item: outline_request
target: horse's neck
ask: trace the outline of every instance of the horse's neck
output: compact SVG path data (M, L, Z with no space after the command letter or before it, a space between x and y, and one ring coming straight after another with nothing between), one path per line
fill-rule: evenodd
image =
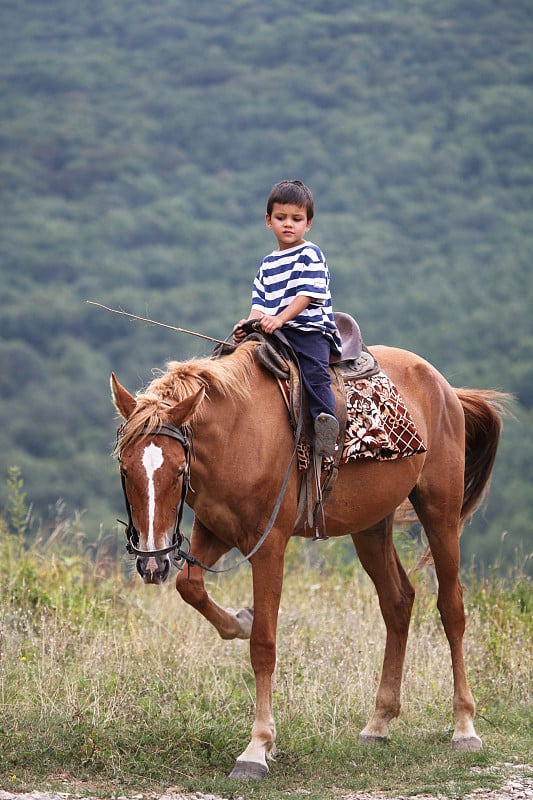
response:
M275 462L279 453L283 455L285 439L290 456L292 434L287 410L276 381L259 367L248 398L241 400L230 400L216 391L209 390L201 419L193 425L194 444L196 456L191 465L193 470L199 473L207 473L207 481L212 485L211 475L231 471L233 480L237 479L246 485L248 479L253 482L258 474L266 469L265 459L267 455Z

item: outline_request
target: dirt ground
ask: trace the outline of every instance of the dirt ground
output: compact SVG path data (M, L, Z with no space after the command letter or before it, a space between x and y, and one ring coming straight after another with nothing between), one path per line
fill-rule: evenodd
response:
M468 795L468 800L533 800L533 766L525 770L526 774L515 775L506 781L501 788L489 791L482 789L474 791ZM170 787L162 794L146 793L121 796L114 793L110 796L110 800L230 800L225 796L197 792L185 792L178 787ZM0 790L0 800L77 800L81 797L85 800L101 800L97 798L90 798L83 794L64 792L42 792L36 791L25 793L19 793ZM333 795L323 800L452 800L444 796L412 795L408 797L401 795L394 798L371 792L360 792L345 794L340 790ZM231 800L247 800L246 786L239 795L232 795ZM285 793L289 799L293 792L288 788ZM301 790L293 790L295 795L301 794Z

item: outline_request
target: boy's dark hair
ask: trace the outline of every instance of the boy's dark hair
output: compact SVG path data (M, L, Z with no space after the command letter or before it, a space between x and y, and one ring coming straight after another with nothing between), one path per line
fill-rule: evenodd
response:
M290 204L305 207L307 214L307 219L312 221L314 214L314 203L312 194L309 188L302 182L298 180L283 180L273 186L267 201L267 215L271 215L274 203L285 204Z

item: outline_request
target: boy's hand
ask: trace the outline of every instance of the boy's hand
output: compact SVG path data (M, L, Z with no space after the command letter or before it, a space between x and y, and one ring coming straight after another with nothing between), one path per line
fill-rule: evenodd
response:
M244 339L246 335L242 327L247 321L247 319L241 319L235 326L233 330L233 336L232 336L234 344L238 344Z
M260 319L261 328L265 334L271 334L278 329L282 327L283 321L279 316L275 316L263 315Z
M251 321L256 322L259 328L266 334L271 334L276 330L282 327L284 320L279 316L262 315L255 317L250 317L247 319L241 319L235 326L232 333L233 343L238 345L247 335L242 326Z

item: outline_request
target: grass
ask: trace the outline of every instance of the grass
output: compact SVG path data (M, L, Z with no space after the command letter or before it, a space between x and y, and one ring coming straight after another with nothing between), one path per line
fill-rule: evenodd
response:
M206 621L179 599L172 585L146 588L137 578L125 576L103 545L87 553L84 537L75 523L30 546L0 521L0 789L20 792L35 789L75 790L79 794L136 793L173 787L237 797L244 791L226 778L235 758L248 743L254 708L254 684L246 641L222 641ZM451 675L449 652L436 609L434 581L429 571L413 574L417 595L405 670L402 714L387 745L371 748L358 745L358 734L371 714L381 666L384 631L373 587L356 563L347 563L340 542L293 542L289 548L286 579L279 620L278 664L275 676L275 713L278 731L278 752L263 783L246 785L246 798L332 798L357 790L412 794L424 791L460 799L475 788L500 786L516 765L532 763L533 594L530 580L518 568L506 579L469 577L465 587L468 624L466 655L469 677L478 705L477 728L485 743L479 754L452 752ZM233 573L209 580L210 592L220 604L237 607L251 603L251 569L241 567Z

